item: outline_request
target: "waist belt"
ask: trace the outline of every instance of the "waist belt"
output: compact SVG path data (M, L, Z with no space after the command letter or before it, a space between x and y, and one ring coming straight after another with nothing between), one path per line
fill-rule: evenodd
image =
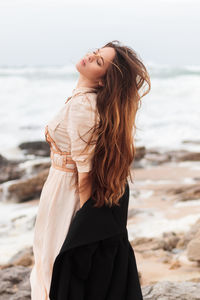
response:
M68 156L72 153L70 152L62 151L57 145L53 139L50 135L48 129L48 125L46 125L45 130L45 136L46 140L50 146L50 151L51 164L53 168L63 171L68 172L76 172L77 170L75 161L74 161L69 157ZM62 161L61 165L56 162L56 156L54 155L58 155L61 156ZM66 167L66 164L73 164L74 166L74 168L70 168ZM54 146L55 148L52 147Z

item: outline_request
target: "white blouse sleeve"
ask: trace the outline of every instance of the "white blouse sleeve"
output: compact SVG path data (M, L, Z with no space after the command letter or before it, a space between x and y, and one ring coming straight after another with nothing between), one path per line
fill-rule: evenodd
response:
M85 94L76 96L70 100L69 106L68 123L67 121L68 127L68 132L71 144L71 158L75 161L78 172L87 172L91 170L92 166L92 160L93 152L95 148L96 136L92 140L92 144L89 145L86 151L82 152L86 146L86 143L90 138L92 134L92 130L88 131L90 129L98 122L98 117L96 109L96 100L94 94L86 95ZM83 140L78 136L82 136Z

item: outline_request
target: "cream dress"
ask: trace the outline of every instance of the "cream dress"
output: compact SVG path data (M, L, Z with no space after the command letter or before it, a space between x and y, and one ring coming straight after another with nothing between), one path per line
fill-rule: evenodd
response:
M48 176L44 184L41 192L36 221L34 229L33 248L35 263L31 271L30 277L31 291L31 300L49 300L49 294L53 265L66 236L73 216L80 207L80 201L78 192L70 184L74 183L73 174L73 169L77 168L78 172L88 172L91 168L91 156L89 160L89 155L94 149L95 145L90 145L87 153L81 154L82 149L87 145L79 137L79 132L81 136L91 128L99 120L96 108L96 94L92 88L81 87L73 89L72 94L58 112L52 120L50 120L45 128L45 137L51 148L51 164ZM88 134L83 137L85 141L90 135Z

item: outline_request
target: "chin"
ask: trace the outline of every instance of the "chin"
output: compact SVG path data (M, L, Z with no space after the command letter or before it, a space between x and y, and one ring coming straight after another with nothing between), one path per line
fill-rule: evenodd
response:
M82 73L81 69L82 69L81 63L80 62L82 61L78 61L75 66L78 72L81 73Z

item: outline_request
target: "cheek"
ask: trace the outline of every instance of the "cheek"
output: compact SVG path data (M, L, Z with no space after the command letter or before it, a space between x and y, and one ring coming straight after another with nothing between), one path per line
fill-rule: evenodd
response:
M102 67L101 69L99 66L94 65L90 64L92 65L88 65L86 66L86 70L87 72L89 77L97 78L102 77L105 73L105 72Z
M101 68L94 64L89 64L85 66L83 66L80 62L80 60L76 65L77 70L83 75L90 79L94 79L102 77L105 73L105 70L102 68Z

